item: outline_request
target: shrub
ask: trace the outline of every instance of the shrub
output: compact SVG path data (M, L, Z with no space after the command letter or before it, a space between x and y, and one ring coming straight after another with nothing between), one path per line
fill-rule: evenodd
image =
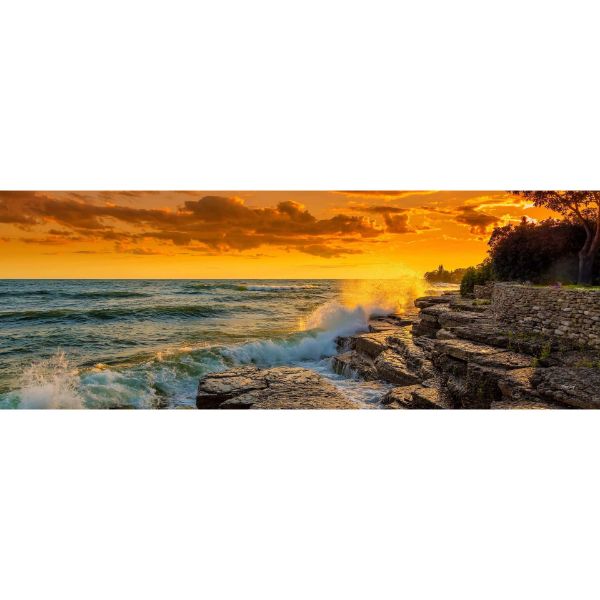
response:
M460 285L460 292L462 296L473 294L475 285L482 285L494 279L492 266L490 261L488 259L476 267L469 267L465 272Z

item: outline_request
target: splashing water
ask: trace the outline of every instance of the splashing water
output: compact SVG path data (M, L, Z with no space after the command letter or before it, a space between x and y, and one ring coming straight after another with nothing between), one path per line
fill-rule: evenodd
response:
M408 307L412 307L415 299L425 294L426 284L422 278L414 274L407 274L397 279L389 280L365 280L345 281L342 287L342 303L348 307L362 307L369 317L382 316L394 313L399 314L405 312Z
M21 377L18 395L20 402L20 408L50 409L63 408L74 409L83 408L83 402L78 390L79 381L78 376L78 371L71 366L63 351L59 350L49 359L34 363L24 371Z
M300 325L302 333L290 339L278 341L264 340L248 343L225 352L236 362L256 364L266 366L296 363L306 361L318 361L324 358L333 356L337 351L336 338L368 331L370 318L404 312L425 289L424 282L420 278L408 276L399 280L363 280L343 282L341 300L331 300L316 308Z
M372 382L350 381L332 372L329 358L337 353L337 338L368 330L370 318L405 311L426 288L422 280L405 272L398 280L364 280L146 281L58 282L40 281L0 283L0 305L9 353L4 379L0 373L0 408L143 408L193 406L198 379L206 373L241 364L256 364L260 366L295 365L313 369L344 388L344 393L360 398L381 395ZM95 311L118 313L120 327L105 319L79 318ZM42 360L39 355L40 347L47 352L50 345L67 349ZM190 290L202 295L200 302L190 300ZM31 295L47 291L43 304ZM59 327L46 314L61 311L61 315L53 317Z

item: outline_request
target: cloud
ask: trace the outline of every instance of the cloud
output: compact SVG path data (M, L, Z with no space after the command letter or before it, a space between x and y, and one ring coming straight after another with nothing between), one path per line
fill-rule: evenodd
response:
M435 194L437 191L428 191L424 190L410 191L376 190L350 190L346 191L336 191L333 193L341 194L350 197L373 198L377 198L385 200L394 200L414 196Z
M498 217L478 211L479 207L465 206L461 206L456 209L456 222L469 226L471 233L485 234L490 226L495 225L502 220Z
M107 202L92 201L80 192L57 196L51 192L0 192L0 222L9 223L28 231L36 227L40 229L37 243L63 243L58 240L110 240L124 244L123 251L132 252L130 245L153 239L196 250L199 245L208 252L224 253L232 251L246 251L264 245L271 245L326 257L360 252L331 244L330 237L343 236L363 240L379 237L385 231L376 222L365 216L337 214L330 218L318 219L297 202L289 201L280 202L275 207L257 208L246 206L243 200L235 197L209 196L196 197L192 192L183 193L188 197L176 210L137 207ZM52 235L48 232L42 231L50 224ZM128 196L134 199L136 192L127 192ZM138 253L148 253L141 248Z
M400 234L415 232L415 229L410 227L408 224L408 213L394 215L387 213L383 215L386 226L386 230L391 233Z
M382 205L370 206L362 204L360 205L354 204L350 206L351 210L361 212L377 214L386 214L394 213L398 214L407 212L407 209L398 207Z
M386 228L386 232L396 234L414 233L420 231L430 229L428 225L422 225L418 227L409 225L409 217L414 210L398 207L382 205L376 205L372 206L361 204L353 204L350 208L355 211L379 215L383 218Z

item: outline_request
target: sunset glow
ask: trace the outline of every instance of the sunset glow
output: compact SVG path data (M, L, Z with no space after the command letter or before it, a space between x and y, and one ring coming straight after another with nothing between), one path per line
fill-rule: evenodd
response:
M485 257L490 229L522 218L541 219L552 214L506 192L466 191L165 191L68 192L48 191L25 192L0 192L0 249L2 278L396 278L430 269L442 263L449 269L476 264Z

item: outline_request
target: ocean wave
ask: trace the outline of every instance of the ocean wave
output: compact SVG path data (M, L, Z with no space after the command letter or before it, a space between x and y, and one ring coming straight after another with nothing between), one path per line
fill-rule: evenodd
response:
M212 290L219 289L240 291L263 292L294 291L301 291L320 288L314 284L277 284L273 285L265 284L235 283L227 283L215 282L213 283L197 283L189 284L188 288L195 290Z
M297 285L247 285L246 288L248 291L265 292L290 291L300 291L312 289L317 289L318 286L310 284L299 284Z
M266 366L289 364L305 361L318 361L332 356L337 352L336 341L338 337L368 331L369 317L385 313L386 309L378 307L365 307L361 306L347 307L336 301L330 301L317 308L307 320L305 331L283 340L259 340L224 350L223 354L238 363L245 364L251 363Z
M59 290L16 290L12 291L0 291L0 297L25 297L48 296L52 296L64 298L99 299L149 297L151 294L139 292L134 292L122 290L75 292L67 292Z
M0 297L23 297L42 296L51 295L55 293L51 290L14 290L8 291L2 290L0 293Z
M88 310L66 309L33 310L11 311L0 312L0 321L12 320L17 321L27 321L70 320L107 320L128 318L137 319L146 319L166 317L193 318L211 317L222 313L226 309L204 305L167 305L165 306L131 307L101 308Z
M69 294L61 293L63 295L73 298L104 299L103 298L111 299L109 298L126 298L147 297L151 296L151 294L140 292L134 292L122 290L113 290L111 291L93 291Z
M186 286L190 289L197 290L205 290L224 289L229 290L244 291L248 288L243 284L223 283L193 283Z

